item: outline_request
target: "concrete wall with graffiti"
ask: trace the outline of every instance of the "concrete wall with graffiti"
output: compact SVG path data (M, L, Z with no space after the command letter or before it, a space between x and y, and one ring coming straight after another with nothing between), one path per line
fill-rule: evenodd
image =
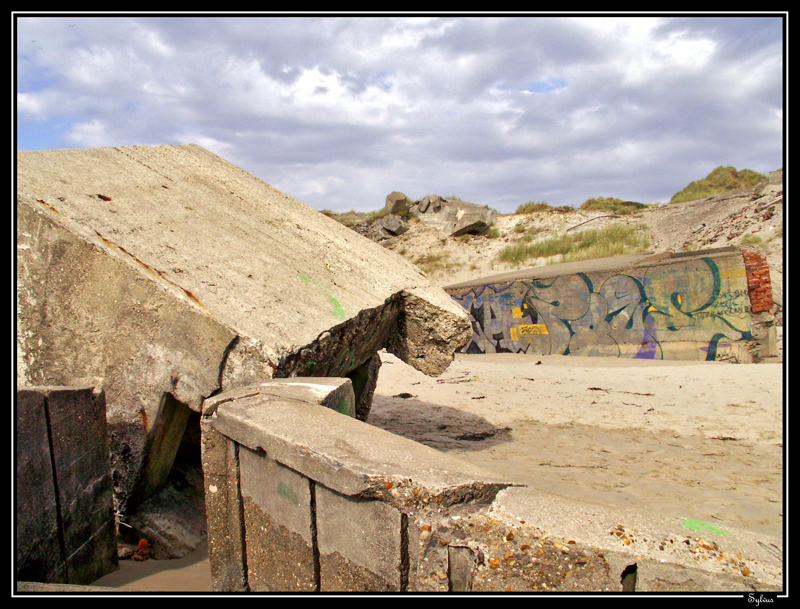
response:
M697 252L675 256L641 256L629 266L620 269L619 260L587 261L586 271L558 274L558 266L528 269L528 276L495 283L490 278L472 285L453 286L445 289L470 313L474 331L473 339L463 350L468 353L519 352L538 355L554 354L659 359L751 361L752 340L750 305L746 272L741 251L726 249L722 251Z

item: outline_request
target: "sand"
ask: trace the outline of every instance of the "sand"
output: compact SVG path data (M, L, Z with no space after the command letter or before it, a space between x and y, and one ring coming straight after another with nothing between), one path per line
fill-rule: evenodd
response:
M180 559L134 561L129 559L120 561L120 569L101 578L93 583L93 585L134 592L145 592L149 594L154 592L185 593L208 593L212 591L212 581L207 542L203 540L195 551Z
M579 499L709 522L720 528L735 527L781 538L783 525L783 366L779 363L743 364L515 355L459 355L439 378L426 377L387 352L380 352L383 361L368 423L457 456L538 490ZM95 583L128 591L201 592L212 590L207 550L204 544L184 559L168 561L121 562L121 569Z
M778 537L783 533L783 366L779 364L732 364L721 362L652 361L596 357L528 356L513 354L459 355L440 378L428 378L385 352L369 423L450 453L536 489L581 499L746 529Z

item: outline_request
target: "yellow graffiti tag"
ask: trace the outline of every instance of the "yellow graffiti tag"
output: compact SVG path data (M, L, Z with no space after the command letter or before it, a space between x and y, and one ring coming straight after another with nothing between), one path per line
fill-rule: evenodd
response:
M518 326L520 334L523 335L527 334L534 335L540 335L549 334L547 328L545 324L530 324L528 325L522 325Z
M512 317L515 318L521 318L524 316L520 307L515 307L513 308L512 309Z

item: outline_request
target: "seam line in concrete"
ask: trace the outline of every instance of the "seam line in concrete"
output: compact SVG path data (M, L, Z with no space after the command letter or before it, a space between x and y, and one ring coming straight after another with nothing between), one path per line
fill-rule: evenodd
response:
M56 531L66 582L70 584L69 568L67 562L67 554L63 528L63 519L58 477L58 471L56 466L53 439L53 433L49 408L49 402L47 396L43 396L43 405L48 441L48 445L52 477L54 487L55 513L57 524Z

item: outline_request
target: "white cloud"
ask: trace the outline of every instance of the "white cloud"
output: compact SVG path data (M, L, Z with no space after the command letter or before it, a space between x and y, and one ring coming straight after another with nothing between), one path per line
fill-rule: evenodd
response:
M29 126L57 116L62 129L45 142L50 147L196 142L312 206L333 209L377 209L391 190L408 188L410 196L459 194L476 202L501 202L509 212L524 201L547 198L552 205L578 205L590 195L617 196L614 192L587 192L598 185L625 184L627 198L648 203L699 178L697 166L739 163L765 173L782 163L782 84L783 56L780 20L663 18L333 18L57 18L20 20L18 41L18 131L24 140Z
M66 135L67 142L76 147L101 147L117 145L113 140L109 131L109 127L106 122L99 119L91 119L93 120L74 124Z
M24 115L29 115L33 118L39 120L47 118L48 109L45 96L34 93L17 93L17 110Z

